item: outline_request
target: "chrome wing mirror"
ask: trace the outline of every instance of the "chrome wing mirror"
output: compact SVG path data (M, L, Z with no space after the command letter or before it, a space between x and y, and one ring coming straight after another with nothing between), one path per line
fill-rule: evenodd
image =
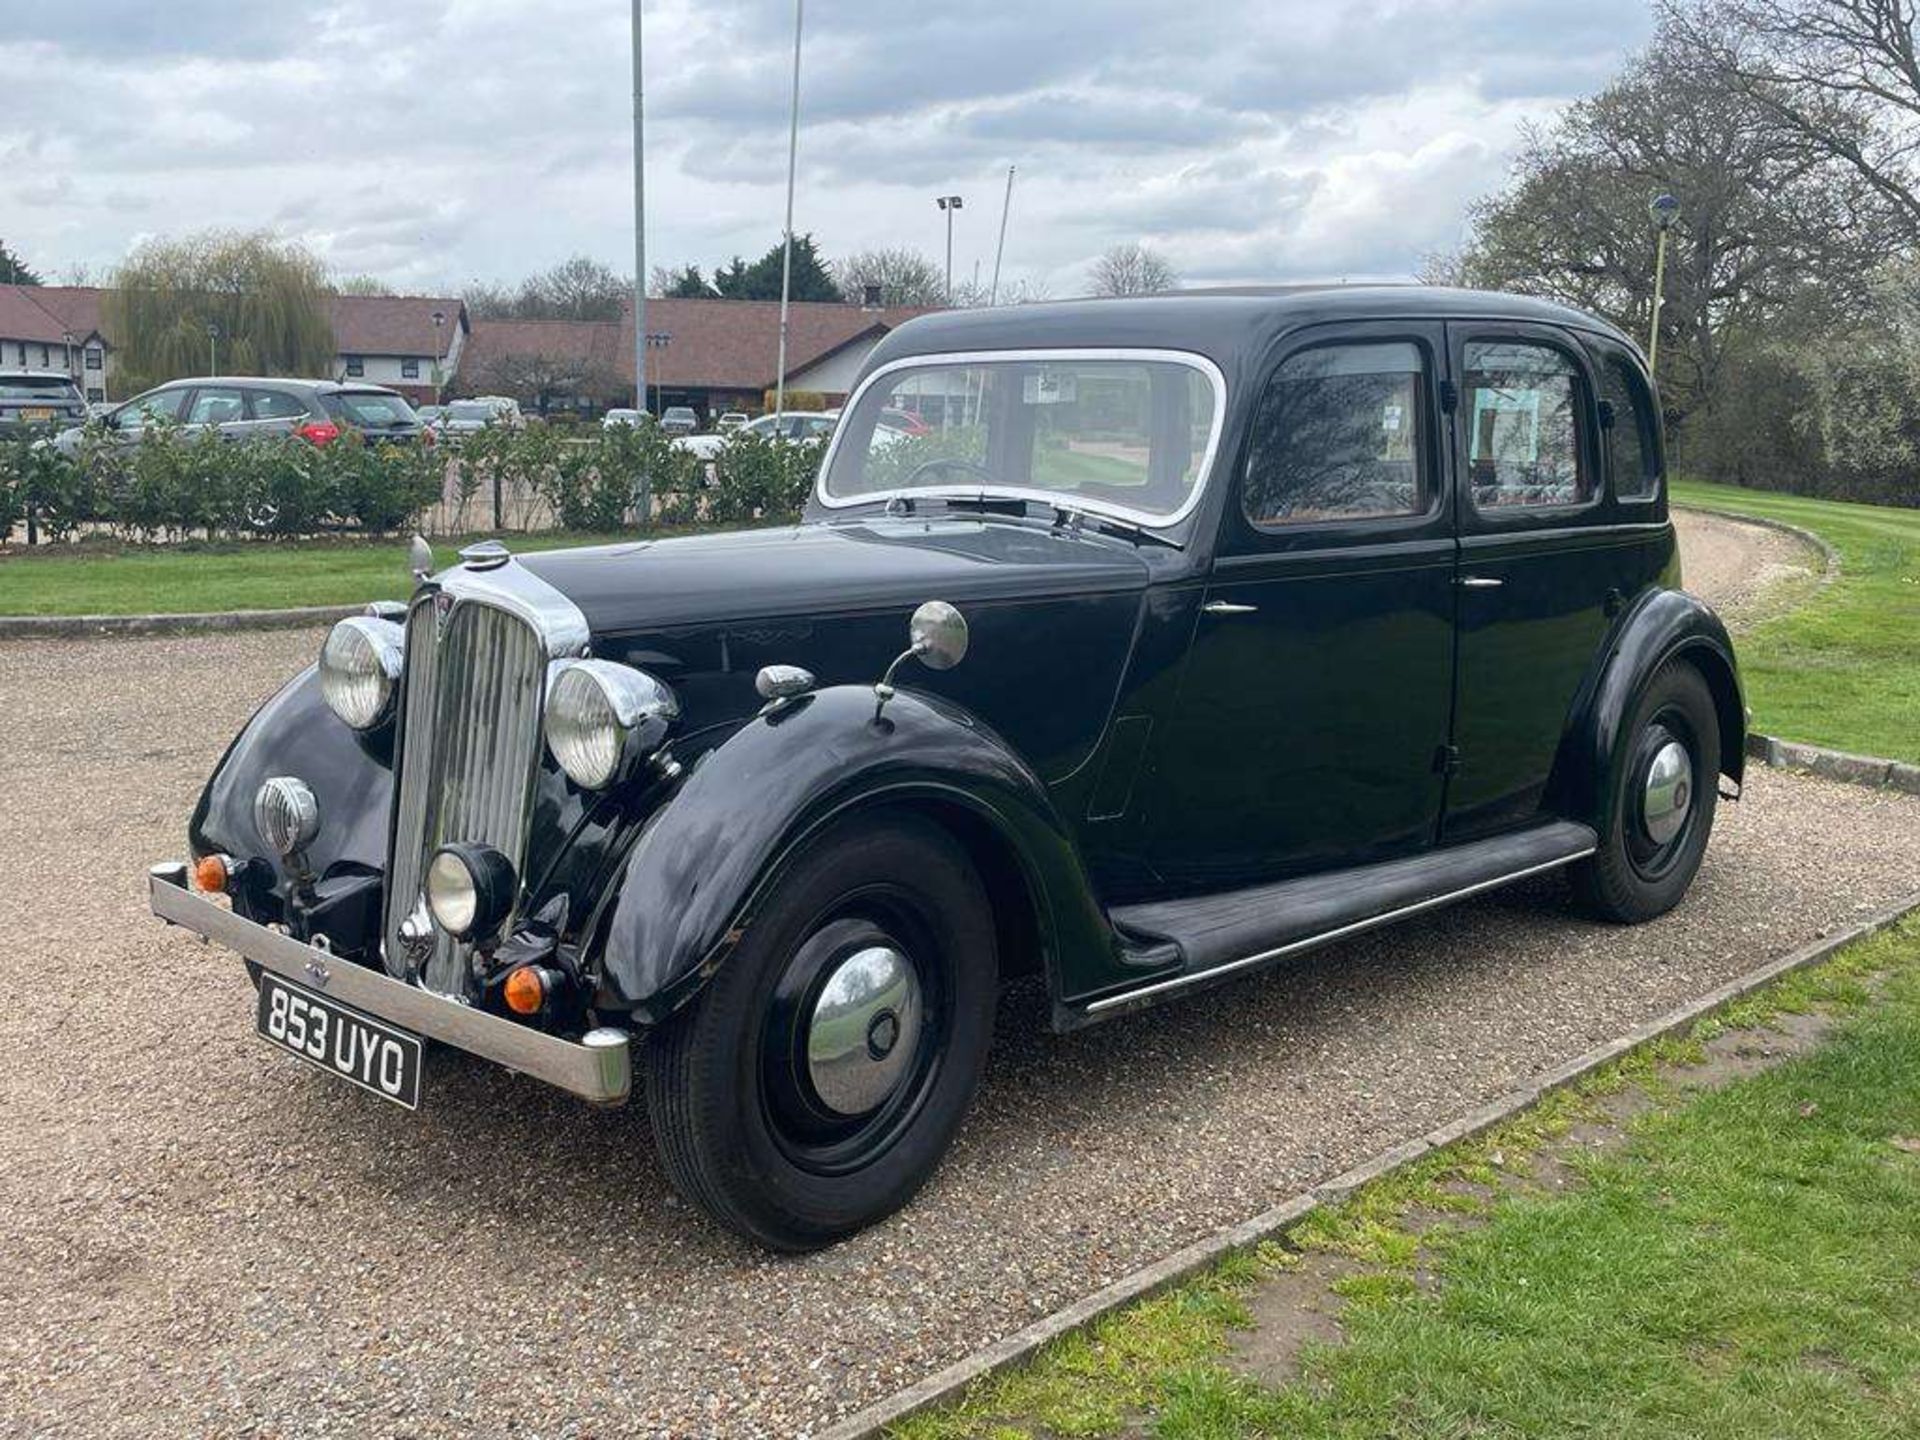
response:
M909 624L909 648L894 660L874 688L877 700L876 719L896 693L893 682L898 669L910 659L916 659L930 670L943 671L956 667L965 658L971 637L966 619L956 607L944 601L928 600L915 609Z

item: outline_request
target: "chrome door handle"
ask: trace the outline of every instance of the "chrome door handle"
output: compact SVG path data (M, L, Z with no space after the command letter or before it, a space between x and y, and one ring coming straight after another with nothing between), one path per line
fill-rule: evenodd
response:
M1455 582L1460 588L1475 589L1491 589L1503 587L1504 581L1496 577L1476 576L1459 576Z
M1217 615L1240 615L1256 613L1258 606L1217 600L1208 602L1202 607L1205 613Z

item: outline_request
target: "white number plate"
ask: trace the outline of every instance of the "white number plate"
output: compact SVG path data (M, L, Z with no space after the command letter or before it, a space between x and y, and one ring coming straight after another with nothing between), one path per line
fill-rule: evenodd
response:
M286 982L270 972L262 972L255 1027L263 1038L320 1068L410 1110L418 1108L422 1046L419 1038Z

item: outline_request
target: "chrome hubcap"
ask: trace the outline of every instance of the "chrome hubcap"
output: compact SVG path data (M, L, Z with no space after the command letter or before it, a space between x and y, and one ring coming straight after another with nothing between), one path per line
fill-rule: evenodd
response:
M1654 755L1647 769L1642 802L1642 825L1649 838L1658 845L1665 845L1679 835L1685 825L1693 800L1694 781L1692 760L1687 748L1677 740L1669 739Z
M806 1050L809 1080L820 1101L839 1116L859 1116L875 1110L890 1096L908 1070L916 1050L923 1019L922 989L914 966L902 952L889 946L873 946L851 953L832 970L820 990L807 1023Z

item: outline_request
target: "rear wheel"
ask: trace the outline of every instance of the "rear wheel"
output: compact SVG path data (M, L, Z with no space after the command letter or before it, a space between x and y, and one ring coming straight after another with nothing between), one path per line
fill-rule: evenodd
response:
M1684 896L1701 863L1715 816L1720 759L1718 721L1712 694L1700 673L1689 665L1674 662L1658 672L1644 690L1630 720L1631 750L1615 781L1610 820L1594 855L1574 868L1571 876L1577 897L1600 918L1630 923L1652 919L1671 909Z
M646 1097L665 1169L679 1192L723 1224L777 1250L815 1249L871 1224L908 1202L937 1166L972 1100L990 1043L997 981L993 926L984 891L964 851L938 827L909 815L846 821L819 841L782 877L724 966L697 1000L650 1041Z

